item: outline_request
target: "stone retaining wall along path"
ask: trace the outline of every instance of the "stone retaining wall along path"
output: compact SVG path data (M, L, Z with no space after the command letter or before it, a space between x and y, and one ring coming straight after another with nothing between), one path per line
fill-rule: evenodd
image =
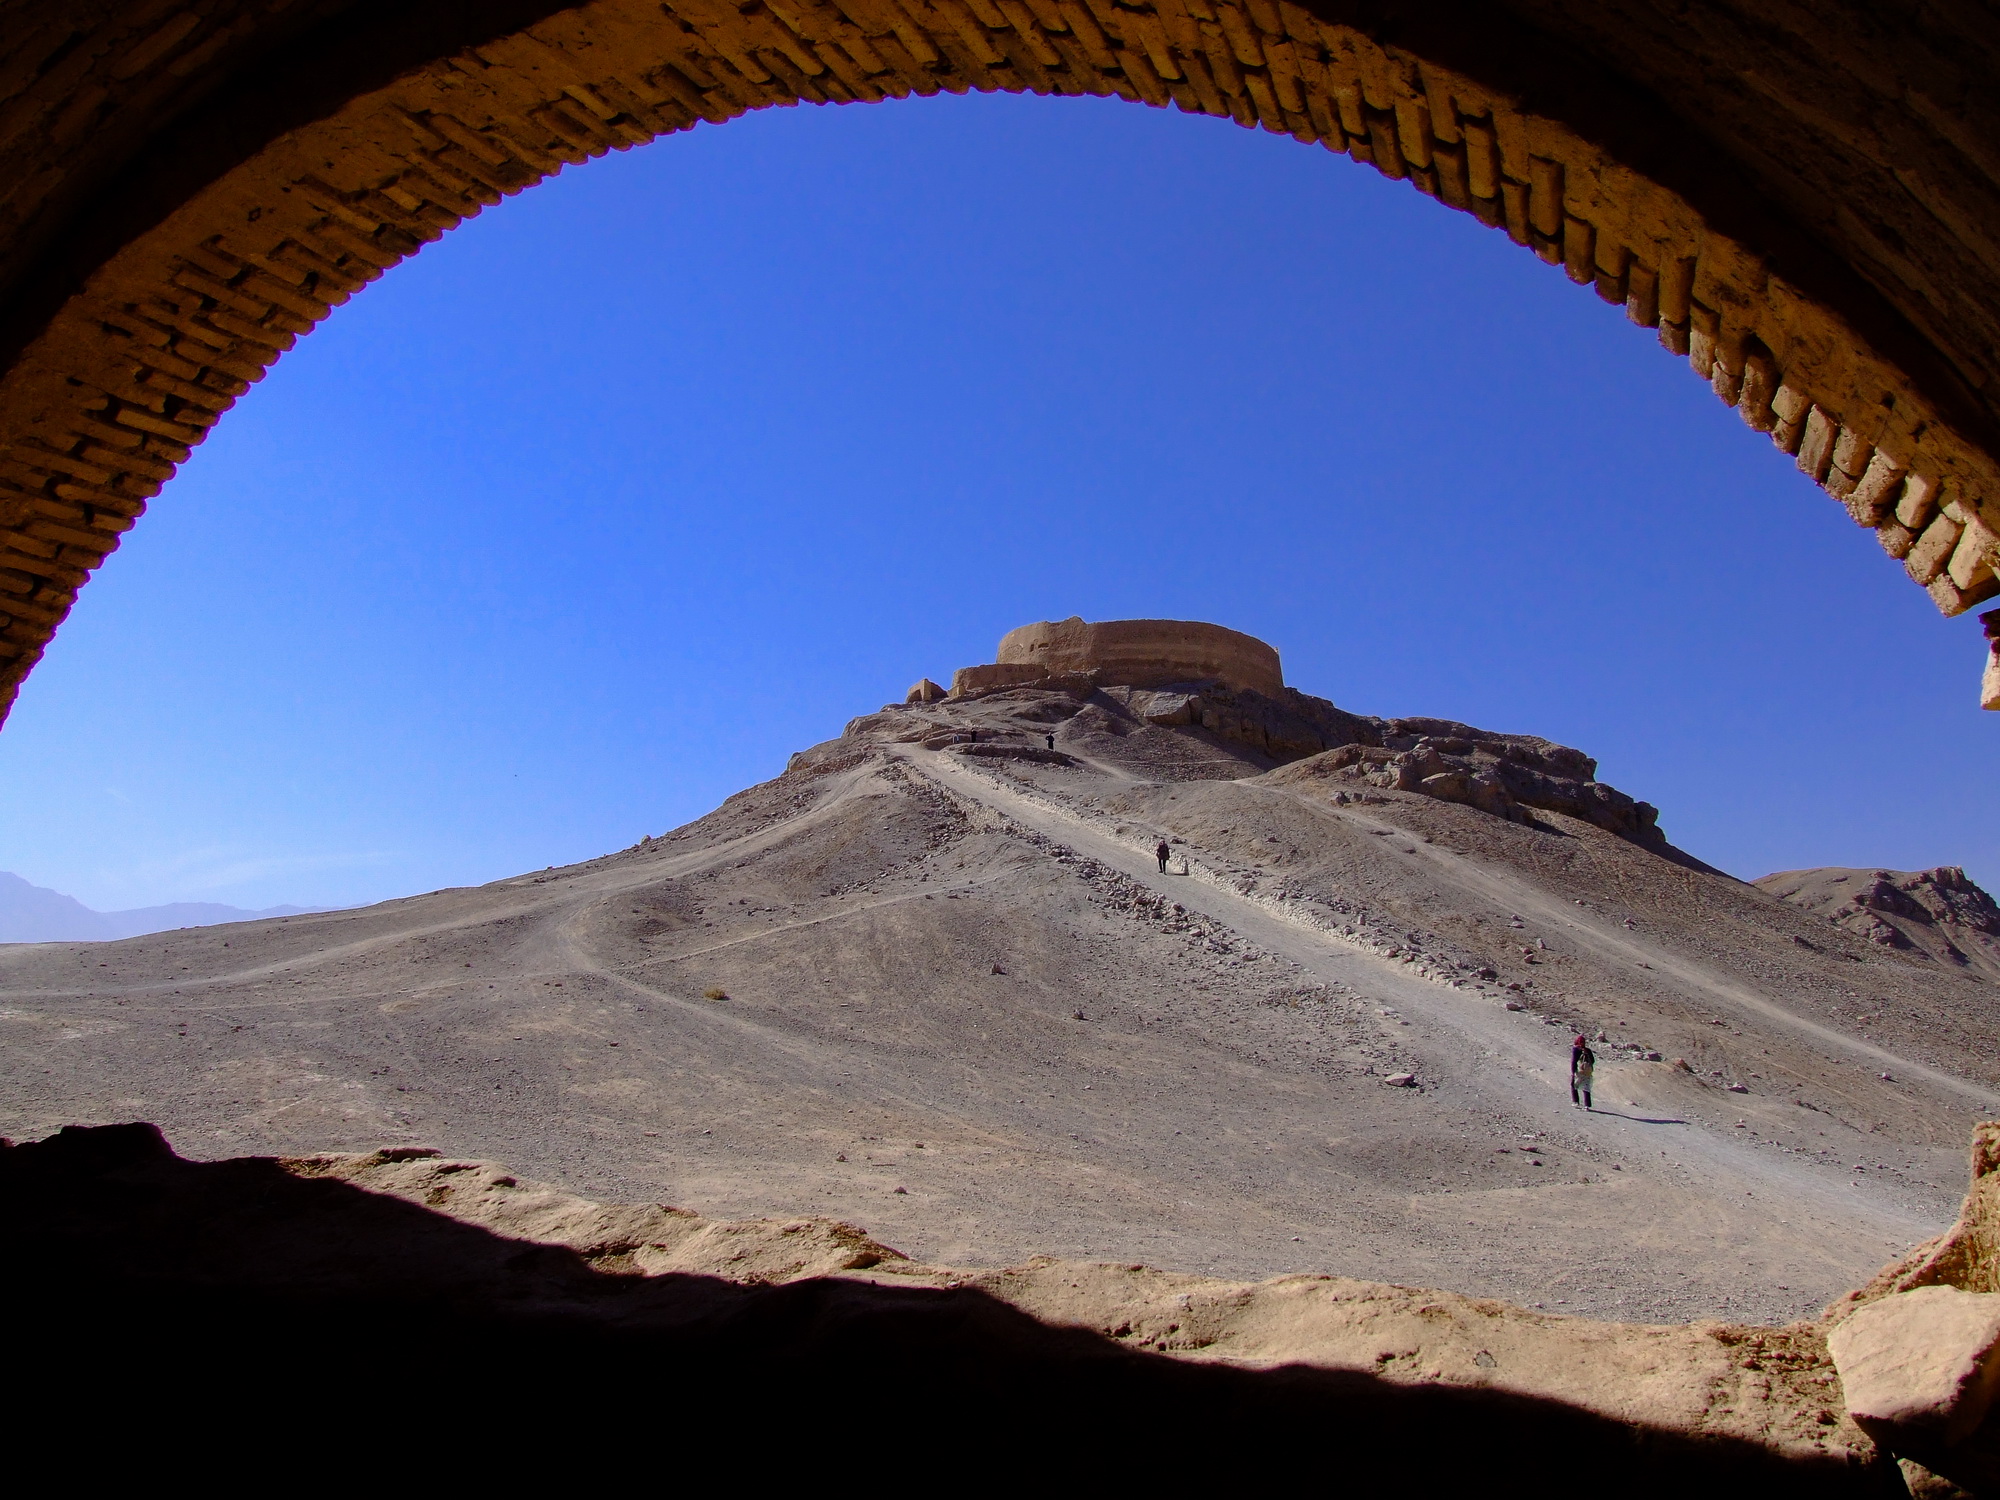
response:
M301 335L385 269L503 197L592 157L767 106L984 91L1106 96L1222 117L1344 154L1488 224L1650 330L1869 529L1947 615L1993 595L2000 530L2000 296L2000 134L1981 61L2000 53L1990 15L1946 6L1923 37L1888 34L1836 8L1749 33L1721 6L1436 6L1407 21L1363 7L1261 0L784 0L741 7L703 0L397 7L220 0L191 4L30 0L0 22L0 509L0 711L5 708L90 575L221 415Z

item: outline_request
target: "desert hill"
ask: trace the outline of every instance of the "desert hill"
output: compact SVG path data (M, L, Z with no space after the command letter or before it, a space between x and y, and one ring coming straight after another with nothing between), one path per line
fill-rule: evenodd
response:
M1869 941L1921 962L1926 961L1993 981L2000 981L2000 906L1959 868L1947 866L1919 872L1830 868L1775 873L1757 880L1754 884Z
M65 1124L149 1119L194 1158L423 1146L488 1159L593 1198L674 1204L719 1219L830 1215L930 1263L993 1267L1048 1253L1238 1278L1323 1271L1622 1319L1787 1319L1816 1309L1951 1220L1969 1125L1998 1104L1991 985L1972 969L1920 961L1710 868L1667 842L1650 807L1597 781L1589 757L1546 741L1432 720L1354 716L1309 695L1204 682L1114 683L1071 664L1002 664L954 696L925 684L684 829L581 865L354 910L129 940L0 950L6 1135L40 1137ZM1597 1113L1572 1107L1565 1082L1571 1034L1598 1038Z

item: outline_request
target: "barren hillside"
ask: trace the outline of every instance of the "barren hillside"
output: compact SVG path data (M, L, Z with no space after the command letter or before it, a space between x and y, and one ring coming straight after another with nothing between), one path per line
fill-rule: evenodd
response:
M1997 1103L1990 981L1882 943L1707 868L1664 841L1651 808L1598 783L1587 757L1548 742L1424 720L1360 720L1302 695L1149 693L1076 684L885 708L685 829L584 865L369 908L97 944L0 947L6 1135L38 1137L66 1123L150 1119L196 1158L420 1144L494 1160L592 1197L672 1203L716 1218L828 1214L932 1263L996 1266L1046 1252L1237 1277L1320 1270L1624 1319L1787 1318L1815 1309L1951 1219L1968 1126ZM1565 1081L1575 1027L1598 1039L1597 1112L1572 1107Z
M2000 907L1958 867L1942 867L1920 872L1829 868L1776 873L1755 881L1756 886L1875 944L1921 962L1931 960L1939 972L1968 974L1990 982L2000 982Z

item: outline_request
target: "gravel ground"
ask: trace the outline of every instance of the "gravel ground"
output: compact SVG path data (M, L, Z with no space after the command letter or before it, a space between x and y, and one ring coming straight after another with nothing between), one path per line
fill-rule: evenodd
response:
M1106 702L1021 692L870 716L688 828L587 864L368 908L99 943L0 948L0 1131L35 1138L69 1122L156 1120L183 1154L207 1158L420 1143L491 1160L594 1198L670 1202L717 1218L829 1213L932 1263L1002 1265L1042 1252L1245 1278L1301 1270L1428 1285L1611 1319L1788 1319L1813 1310L1952 1218L1970 1122L1996 1111L1988 986L1870 946L1674 851L1649 850L1551 813L1533 828L1399 792L1345 802L1202 730L1148 727ZM1572 1026L1602 1037L1595 1113L1572 1107L1564 1080ZM977 728L991 755L921 747L941 730ZM1011 757L1052 732L1061 758ZM1149 853L1175 839L1169 874Z

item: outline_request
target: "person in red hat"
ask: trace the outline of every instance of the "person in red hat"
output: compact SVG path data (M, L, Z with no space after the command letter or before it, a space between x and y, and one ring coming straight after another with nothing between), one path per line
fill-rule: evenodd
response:
M1580 1032L1573 1038L1570 1072L1570 1089L1573 1105L1579 1104L1588 1111L1592 1109L1592 1087L1595 1059L1594 1053L1588 1044L1587 1036Z

